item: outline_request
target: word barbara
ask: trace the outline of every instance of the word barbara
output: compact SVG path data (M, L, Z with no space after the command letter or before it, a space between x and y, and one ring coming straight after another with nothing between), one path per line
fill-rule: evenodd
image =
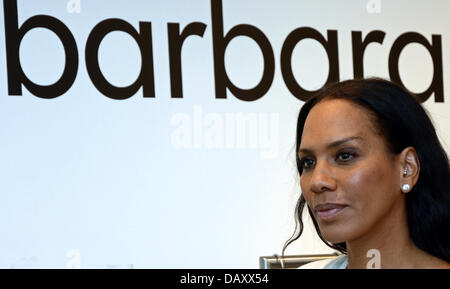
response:
M29 18L19 27L18 23L17 0L4 0L4 10L8 89L9 95L22 95L22 85L35 96L48 99L56 98L69 90L76 79L79 63L78 46L70 29L62 22L54 17L46 15L37 15ZM152 22L140 21L138 30L129 23L121 19L112 18L101 21L90 32L85 45L85 63L90 79L99 92L112 99L122 100L132 97L142 88L143 98L155 98L155 89L152 32ZM215 99L227 99L227 90L237 98L244 101L254 101L264 96L272 85L275 71L275 60L273 48L265 33L257 27L247 24L238 24L224 34L222 0L211 0L211 21L215 90ZM33 82L27 77L22 68L19 57L19 48L22 40L29 31L36 28L45 28L55 33L63 45L65 53L65 64L61 77L52 85L40 85ZM105 77L99 66L99 47L106 35L115 31L121 31L131 36L138 45L141 56L141 69L136 81L125 87L119 87L109 82ZM329 73L325 84L339 81L338 34L337 30L327 30L327 38L311 27L300 27L289 33L281 46L280 65L283 80L291 93L300 100L307 101L316 91L305 90L294 76L291 60L293 52L297 44L306 39L315 40L323 47L328 57ZM416 94L419 101L424 102L434 93L435 102L444 102L441 35L432 35L431 43L421 34L414 32L408 32L399 36L394 42L390 50L388 62L390 79L402 85L398 64L401 52L408 44L415 43L424 46L431 56L433 63L433 77L429 86L424 92ZM225 68L225 53L228 45L235 37L246 37L252 39L258 46L262 53L264 63L261 79L253 88L245 89L236 86L230 79ZM167 28L171 94L171 98L183 98L181 51L185 40L192 36L203 37L207 24L200 22L191 22L180 31L180 23L168 23ZM366 47L372 43L383 44L386 33L378 29L368 33L363 40L361 31L352 31L353 72L356 79L364 76L363 58Z

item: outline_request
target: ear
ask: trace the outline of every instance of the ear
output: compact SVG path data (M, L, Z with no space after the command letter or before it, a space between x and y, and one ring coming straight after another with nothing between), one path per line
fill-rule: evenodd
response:
M408 193L414 186L417 182L419 177L420 169L420 164L416 150L412 147L407 147L400 153L399 158L401 170L400 175L400 182L401 188L400 188L403 193Z

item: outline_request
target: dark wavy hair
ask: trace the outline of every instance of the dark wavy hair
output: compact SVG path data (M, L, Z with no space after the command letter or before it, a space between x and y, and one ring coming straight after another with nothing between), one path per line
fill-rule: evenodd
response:
M362 107L369 111L373 123L379 135L384 138L390 152L398 154L407 147L412 146L417 152L420 165L420 170L417 183L406 196L406 204L408 227L410 236L415 245L428 253L444 260L450 263L450 169L448 157L439 140L431 120L422 106L406 89L389 81L377 78L349 80L327 86L322 89L305 103L300 110L297 123L296 146L296 159L297 167L300 177L302 173L301 161L298 156L298 152L305 122L310 111L316 104L326 99L344 99ZM293 234L283 247L282 257L287 246L300 237L303 231L302 215L306 202L304 196L300 195L295 211L296 226ZM317 223L310 208L306 205L318 235L326 245L342 253L346 254L346 243L331 243L324 239Z

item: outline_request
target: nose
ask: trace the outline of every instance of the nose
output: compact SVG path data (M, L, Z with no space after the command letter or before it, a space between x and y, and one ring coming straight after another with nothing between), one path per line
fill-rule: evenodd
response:
M310 183L310 188L312 192L317 193L321 193L327 191L332 191L336 190L336 181L333 175L332 169L326 161L320 161L322 162L317 161L311 176Z

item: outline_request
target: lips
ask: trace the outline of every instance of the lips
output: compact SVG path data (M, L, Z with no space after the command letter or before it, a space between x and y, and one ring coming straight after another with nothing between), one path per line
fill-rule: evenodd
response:
M319 218L323 220L330 220L334 218L340 214L347 206L348 205L339 204L325 203L327 204L322 204L315 206L314 210Z

